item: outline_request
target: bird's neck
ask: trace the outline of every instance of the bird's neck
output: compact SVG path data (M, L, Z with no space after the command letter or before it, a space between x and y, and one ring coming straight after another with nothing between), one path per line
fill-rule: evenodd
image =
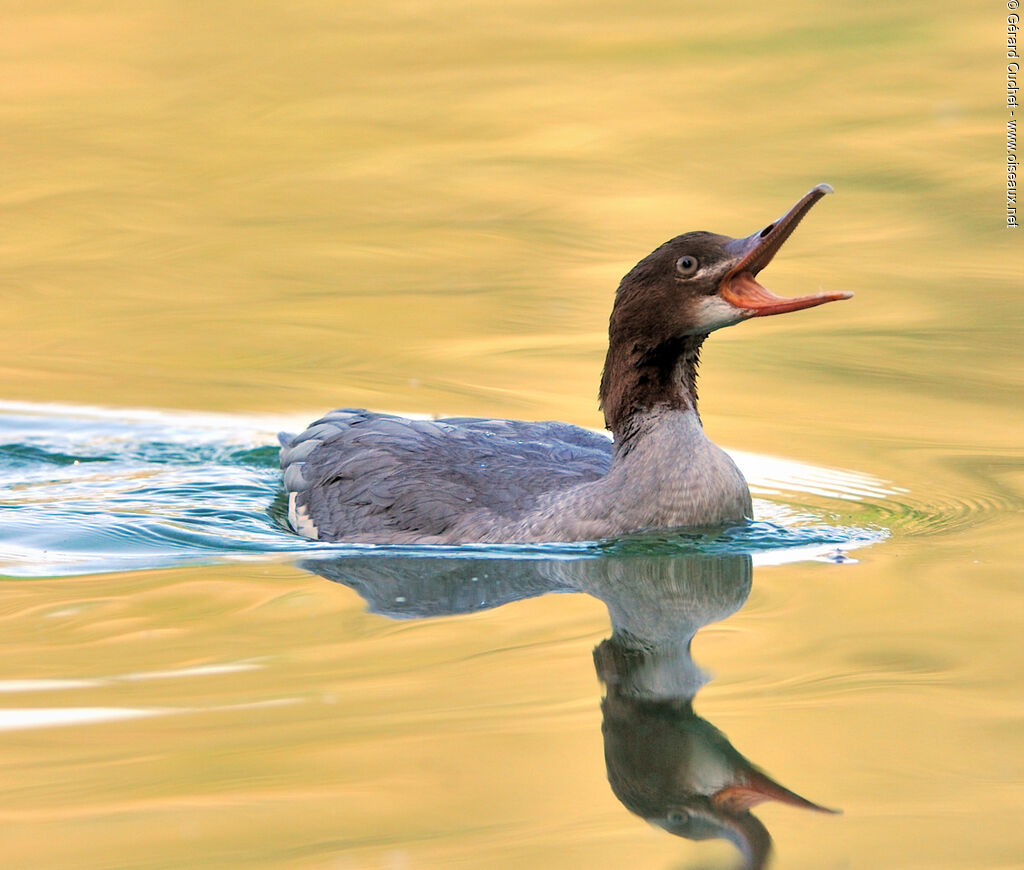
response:
M607 428L613 433L619 451L626 450L645 430L644 422L652 411L665 410L697 412L697 393L696 384L700 350L706 335L683 336L652 347L645 347L628 338L611 334L601 383L600 398Z

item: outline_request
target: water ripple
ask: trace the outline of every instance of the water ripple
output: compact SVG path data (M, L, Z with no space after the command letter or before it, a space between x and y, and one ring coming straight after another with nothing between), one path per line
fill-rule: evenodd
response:
M888 528L912 517L917 528L928 528L928 516L917 516L901 490L871 476L749 454L735 454L752 485L758 521L724 531L644 534L605 542L575 544L412 548L328 544L305 541L285 531L280 522L280 481L274 435L280 429L299 429L304 421L266 417L110 409L0 402L0 574L13 577L36 577L147 569L232 560L380 554L454 557L577 558L613 553L750 553L759 563L804 558L845 560L844 552L886 538Z

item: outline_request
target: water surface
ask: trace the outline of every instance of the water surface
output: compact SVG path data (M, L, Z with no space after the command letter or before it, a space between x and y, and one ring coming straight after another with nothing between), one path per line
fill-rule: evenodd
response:
M876 8L812 4L582 3L175 4L7 3L0 15L0 154L8 173L0 195L0 557L3 660L0 676L0 855L10 868L733 867L741 852L726 839L690 841L648 824L620 761L652 709L674 711L678 734L723 735L729 746L783 785L844 815L823 815L772 802L755 809L782 868L1019 868L1024 797L1024 599L1018 578L1022 468L1021 244L1003 225L1002 9L918 2ZM854 301L740 326L711 337L702 360L702 418L712 438L734 451L755 487L756 524L721 535L660 536L556 548L376 552L298 542L278 525L274 437L343 404L414 413L556 419L600 428L595 398L610 300L620 275L664 239L693 228L746 236L822 180L835 186L762 277L780 294L851 288ZM698 757L694 742L658 751Z

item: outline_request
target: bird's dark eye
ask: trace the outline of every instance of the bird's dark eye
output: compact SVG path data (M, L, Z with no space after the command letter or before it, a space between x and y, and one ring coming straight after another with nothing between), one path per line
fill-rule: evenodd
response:
M699 268L699 264L696 258L691 255L685 255L676 260L676 267L678 274L682 277L690 277L696 273Z
M669 823L673 825L682 825L689 821L689 813L684 809L675 809L669 812L667 818Z

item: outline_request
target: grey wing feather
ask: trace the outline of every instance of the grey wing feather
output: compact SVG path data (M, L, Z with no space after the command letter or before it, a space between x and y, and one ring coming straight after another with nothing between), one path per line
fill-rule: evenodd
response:
M603 435L562 423L539 423L452 417L431 422L344 408L326 415L297 436L282 436L281 463L290 500L290 518L295 531L325 540L395 542L438 541L462 518L480 511L498 518L513 519L529 510L540 495L596 479L606 473L611 460L611 442Z

